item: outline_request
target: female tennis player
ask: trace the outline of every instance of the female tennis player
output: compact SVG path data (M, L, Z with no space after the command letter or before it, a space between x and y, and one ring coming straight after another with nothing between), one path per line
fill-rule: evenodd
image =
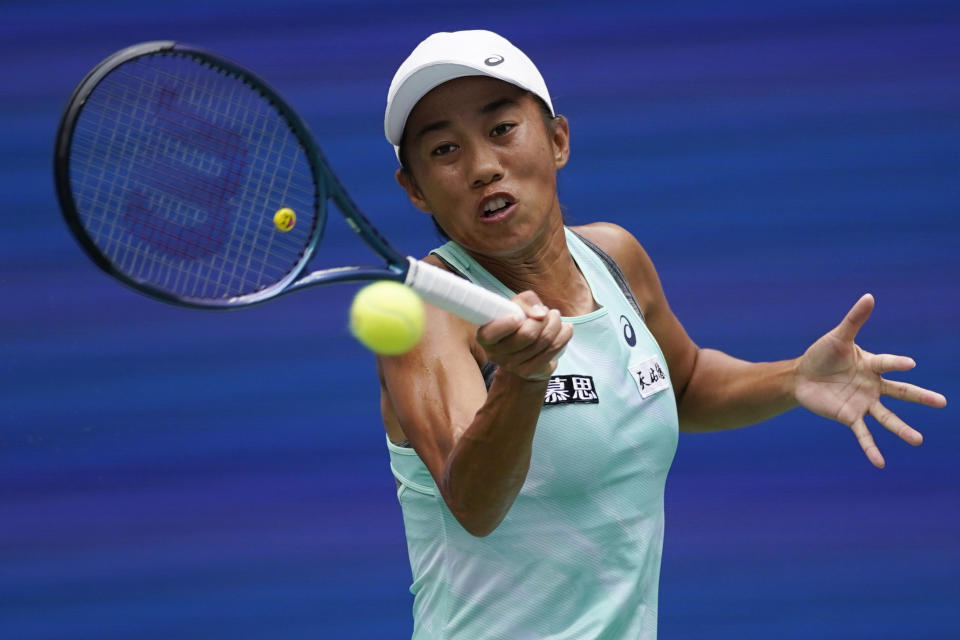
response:
M389 90L384 129L402 164L396 176L414 206L430 215L449 240L426 260L512 299L525 310L526 319L502 318L478 329L437 308L428 308L428 330L421 344L404 356L379 358L383 416L403 514L413 577L414 639L647 639L656 637L658 583L662 543L664 483L675 452L678 432L727 429L759 422L799 405L850 427L871 464L883 468L883 458L865 424L867 414L911 445L919 445L923 437L880 403L883 395L937 407L945 406L944 396L906 383L884 380L880 374L913 368L910 357L868 354L853 341L875 304L870 294L862 297L839 324L794 360L753 364L694 344L670 309L651 260L630 232L607 222L566 228L558 201L556 176L570 156L568 121L554 111L545 83L531 60L503 38L486 30L435 34L423 41L400 67Z

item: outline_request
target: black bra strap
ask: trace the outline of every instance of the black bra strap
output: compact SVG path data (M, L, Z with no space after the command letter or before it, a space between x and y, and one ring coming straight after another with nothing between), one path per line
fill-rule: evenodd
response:
M595 252L605 265L624 295L627 300L637 313L641 319L645 321L644 315L637 302L624 274L617 263L605 252L598 246L578 233L573 232L585 245Z

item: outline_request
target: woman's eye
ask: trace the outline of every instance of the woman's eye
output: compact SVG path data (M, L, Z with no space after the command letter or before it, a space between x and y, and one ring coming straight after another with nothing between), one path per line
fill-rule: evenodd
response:
M511 130L515 127L515 123L501 123L494 128L491 132L491 136L501 136L505 134Z
M431 155L438 156L444 155L453 151L456 147L455 145L449 143L443 144L435 148L431 151Z

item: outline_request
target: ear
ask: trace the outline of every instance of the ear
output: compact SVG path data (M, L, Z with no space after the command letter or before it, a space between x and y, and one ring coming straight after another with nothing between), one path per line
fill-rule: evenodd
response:
M551 137L551 142L554 153L555 168L559 169L566 165L569 159L570 151L570 137L569 124L564 115L556 115L552 122Z
M406 192L412 204L421 211L428 214L433 214L432 210L425 199L411 172L403 167L396 170L395 177L397 182Z

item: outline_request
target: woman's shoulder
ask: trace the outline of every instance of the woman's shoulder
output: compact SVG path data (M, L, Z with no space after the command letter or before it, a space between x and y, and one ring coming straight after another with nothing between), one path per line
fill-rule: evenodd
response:
M641 244L632 233L617 224L606 222L596 222L569 228L597 246L613 259L624 273L638 301L646 301L652 292L651 285L657 281L656 271L651 260Z
M570 227L570 229L596 245L611 257L626 271L632 267L640 267L641 263L649 262L649 258L639 241L628 230L617 224L606 222L595 222L589 224Z

